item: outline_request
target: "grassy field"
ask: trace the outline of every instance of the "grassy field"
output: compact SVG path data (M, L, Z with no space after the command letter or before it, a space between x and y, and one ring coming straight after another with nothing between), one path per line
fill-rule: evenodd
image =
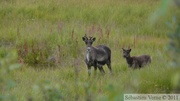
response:
M60 101L58 99L69 101L75 100L80 101L123 101L123 94L130 93L156 94L157 93L173 93L172 77L179 71L175 68L171 68L169 54L167 50L168 39L167 34L170 31L165 24L171 18L170 14L162 18L155 25L151 26L149 18L152 14L160 5L160 0L92 0L88 1L78 0L30 0L2 0L0 4L0 53L1 57L11 50L16 50L18 60L14 61L22 64L21 68L10 73L10 77L16 82L15 86L7 91L3 90L3 94L13 95L17 101L24 101L28 100L39 101ZM93 67L91 77L88 77L87 68L84 61L84 56L86 47L82 39L83 34L91 35L97 38L93 45L105 44L111 48L112 54L112 65L113 75L109 74L108 68L104 66L106 74L102 76L99 70L95 76ZM122 47L126 48L131 47L132 51L131 56L136 55L147 54L151 55L153 59L151 64L139 70L133 70L127 66L126 61L122 56Z

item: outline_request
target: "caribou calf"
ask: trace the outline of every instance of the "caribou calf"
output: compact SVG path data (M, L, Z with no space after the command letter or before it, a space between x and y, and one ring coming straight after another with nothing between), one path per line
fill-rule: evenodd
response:
M112 69L111 71L111 52L110 48L106 47L108 46L103 45L99 45L95 47L92 46L92 45L96 38L90 37L89 38L85 35L86 36L82 37L82 39L85 43L86 44L86 48L85 61L88 68L88 73L90 77L91 71L91 66L94 66L94 69L96 72L97 68L101 71L102 74L106 73L105 72L103 68L103 64L104 65L106 64L108 67L111 73Z
M134 56L131 57L130 55L131 49L126 50L123 48L122 47L123 53L123 57L126 58L127 63L129 67L133 67L134 69L143 67L144 66L149 63L151 63L151 57L148 55Z

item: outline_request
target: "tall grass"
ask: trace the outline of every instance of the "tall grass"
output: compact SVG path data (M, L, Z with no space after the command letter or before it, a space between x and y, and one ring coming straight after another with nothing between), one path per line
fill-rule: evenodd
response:
M123 99L123 93L171 93L173 88L171 81L171 75L177 70L169 67L168 63L170 59L166 50L166 45L168 42L167 33L170 30L164 25L165 19L169 19L169 16L165 17L153 27L149 25L148 20L153 11L159 6L160 1L154 0L134 0L93 0L89 1L75 0L53 0L49 1L45 0L30 0L8 0L0 2L0 49L2 50L15 49L18 53L18 60L23 66L21 70L13 72L13 78L16 82L16 86L12 88L10 93L15 95L18 101L31 100L45 101L61 99L62 100L77 100L82 101L87 100L108 101L118 101ZM92 44L94 45L105 44L111 48L112 52L112 65L113 75L108 74L108 70L106 66L104 68L106 73L103 77L98 70L96 75L88 77L87 68L84 62L85 45L82 41L82 37L85 34L94 36L98 39ZM133 70L127 66L125 59L123 58L121 48L124 47L126 48L131 47L132 51L131 55L149 54L153 57L152 64L140 70ZM92 71L94 73L93 68Z

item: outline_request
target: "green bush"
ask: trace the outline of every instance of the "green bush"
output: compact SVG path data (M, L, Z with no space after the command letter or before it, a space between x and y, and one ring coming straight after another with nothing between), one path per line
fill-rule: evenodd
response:
M1 53L0 58L0 93L1 91L0 96L0 100L3 101L15 101L16 97L15 99L14 95L9 94L10 92L10 88L11 90L14 86L15 88L16 83L15 82L12 78L12 77L11 73L14 72L12 71L20 67L20 65L17 61L17 54L15 50L8 50L7 52L7 49L2 49L2 46L0 49L0 55Z

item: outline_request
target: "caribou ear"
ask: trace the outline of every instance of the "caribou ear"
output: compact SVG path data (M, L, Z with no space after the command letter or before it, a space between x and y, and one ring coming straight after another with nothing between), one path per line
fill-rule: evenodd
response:
M92 40L93 41L97 40L96 39L95 36Z
M131 52L131 49L127 50L130 52Z
M87 39L84 37L82 37L82 40L85 41Z
M126 51L124 50L126 49L122 48L123 51Z
M82 38L83 41L86 41L88 39L86 35L86 33Z

